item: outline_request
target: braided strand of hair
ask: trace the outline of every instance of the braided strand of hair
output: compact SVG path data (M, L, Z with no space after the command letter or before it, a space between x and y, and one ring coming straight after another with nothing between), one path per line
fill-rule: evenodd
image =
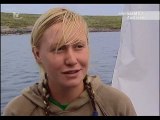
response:
M87 91L90 98L93 109L93 113L92 116L98 116L98 113L96 108L95 99L94 93L90 82L87 82L87 75L84 80L84 85Z
M50 95L49 93L49 89L47 83L47 74L45 74L45 79L44 79L42 84L43 88L42 88L44 95L43 96L43 100L45 101L43 101L45 105L44 111L46 116L49 116L50 111L49 110L49 103L48 99Z

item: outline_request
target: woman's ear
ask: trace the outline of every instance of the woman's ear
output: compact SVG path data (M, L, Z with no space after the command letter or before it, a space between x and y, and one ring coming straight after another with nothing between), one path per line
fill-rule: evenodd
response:
M32 50L32 52L36 60L36 62L40 64L41 62L40 54L39 53L39 49L35 47L33 47Z

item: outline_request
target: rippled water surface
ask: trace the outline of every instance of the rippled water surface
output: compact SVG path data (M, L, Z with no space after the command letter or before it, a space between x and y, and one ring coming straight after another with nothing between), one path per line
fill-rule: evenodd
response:
M25 34L21 35L11 35L1 36L1 110L3 111L5 105L14 97L20 94L21 90L26 87L38 81L39 79L39 70L37 65L34 59L31 51L30 42L30 34ZM91 56L89 72L91 74L95 74L100 76L103 82L107 84L111 84L113 72L115 66L116 58L118 51L119 45L120 33L118 32L93 32L89 34L90 38L90 50Z

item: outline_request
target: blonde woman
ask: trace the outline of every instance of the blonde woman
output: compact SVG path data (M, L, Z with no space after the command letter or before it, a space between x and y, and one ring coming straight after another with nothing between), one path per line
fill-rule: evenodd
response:
M31 36L31 40L32 50L36 61L40 67L41 79L39 82L23 90L21 95L11 100L5 108L3 115L30 116L123 116L136 115L134 108L129 98L123 93L101 82L100 78L97 76L91 76L87 75L88 68L89 54L89 50L88 29L87 25L84 19L79 15L67 9L61 8L55 8L48 11L39 18L36 22L33 28Z

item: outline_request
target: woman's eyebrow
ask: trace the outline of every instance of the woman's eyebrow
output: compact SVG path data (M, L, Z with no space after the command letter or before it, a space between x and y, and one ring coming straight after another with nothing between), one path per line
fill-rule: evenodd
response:
M86 41L81 41L83 40L80 41L74 44L86 44Z
M58 43L52 43L49 48L51 50L56 48L57 44Z

